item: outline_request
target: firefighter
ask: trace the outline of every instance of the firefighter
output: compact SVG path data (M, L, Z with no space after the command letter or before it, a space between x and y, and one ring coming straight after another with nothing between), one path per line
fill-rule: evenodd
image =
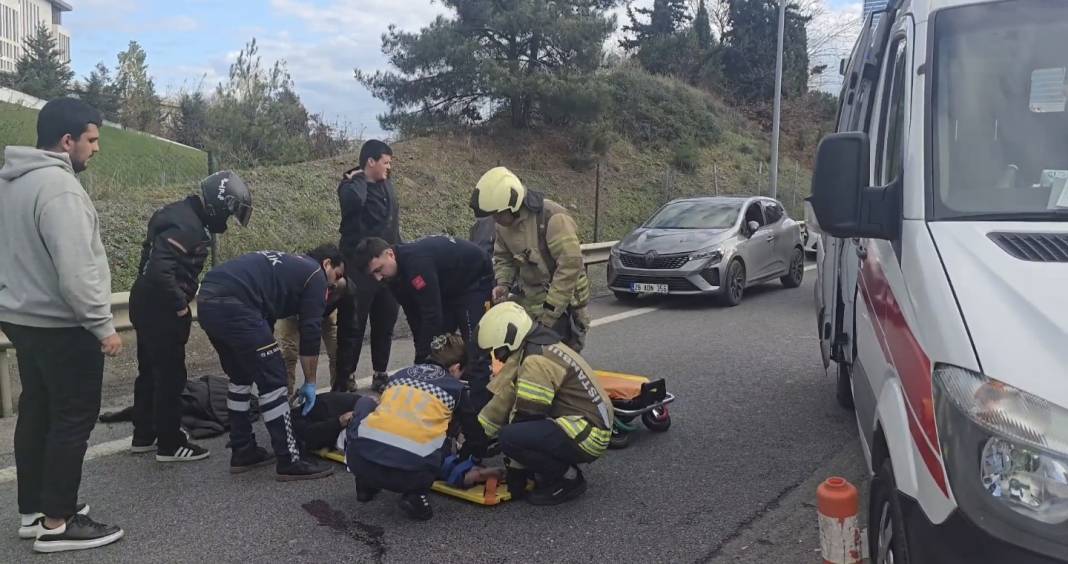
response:
M353 254L355 267L364 270L376 281L385 281L396 299L402 306L412 331L415 351L415 363L425 363L430 356L432 339L458 330L467 344L469 356L472 360L464 377L471 383L473 400L481 406L489 399L485 395L490 373L489 358L479 350L471 336L491 299L493 272L489 256L473 243L447 236L428 236L409 243L390 245L385 240L374 238L365 239Z
M609 396L595 378L592 368L579 354L561 341L559 335L534 322L521 306L513 302L505 302L495 306L484 315L477 329L478 345L504 363L499 375L494 378L489 387L494 396L479 415L479 420L489 437L498 436L501 450L507 458L508 490L536 505L555 505L580 496L586 489L586 482L578 464L592 462L604 454L609 442L614 418ZM535 479L536 488L527 495L525 489L529 476Z
M218 266L206 274L197 300L199 321L219 355L222 367L230 379L227 401L230 417L231 473L239 473L270 463L274 457L256 445L249 414L252 383L256 384L259 396L259 408L270 436L279 481L320 478L333 474L326 462L303 459L292 429L286 385L286 370L279 346L273 335L273 324L278 319L298 314L300 339L299 352L305 382L299 390L305 416L313 409L316 399L316 377L323 319L329 287L344 275L343 259L336 245L324 244L302 256L275 251L262 251L243 255Z
M584 268L576 224L567 210L538 192L526 189L517 176L504 167L496 167L485 173L478 182L472 194L470 205L477 217L493 216L496 226L493 260L496 283L493 293L494 302L498 303L506 299L513 285L518 284L520 294L517 300L537 323L558 333L567 345L576 351L583 350L590 321L586 309L590 296L590 287Z
M181 407L180 396L186 383L185 346L189 337L192 317L189 306L197 292L201 272L210 251L211 234L225 233L230 216L243 226L247 226L253 209L251 191L235 172L221 171L207 177L200 183L199 193L160 208L150 218L137 275L130 294L130 317L137 334L138 375L135 382L132 453L156 452L158 462L178 462L200 460L210 456L209 450L189 441L180 430Z

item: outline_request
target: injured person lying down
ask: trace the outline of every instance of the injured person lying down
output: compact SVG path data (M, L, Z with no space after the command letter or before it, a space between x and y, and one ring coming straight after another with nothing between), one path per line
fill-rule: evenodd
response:
M315 403L307 415L302 415L302 404L293 407L290 414L294 433L303 447L302 452L312 452L321 449L331 449L343 450L346 436L346 429L352 420L357 402L361 397L359 394L346 392L329 392L318 395Z

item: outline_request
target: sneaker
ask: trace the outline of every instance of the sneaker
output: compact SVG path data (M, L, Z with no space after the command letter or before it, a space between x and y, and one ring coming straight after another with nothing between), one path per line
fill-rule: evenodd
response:
M418 493L410 492L402 496L399 502L400 507L410 518L421 521L426 521L432 518L433 513L428 494L420 492Z
M383 393L387 386L389 377L386 372L373 372L372 383L371 390L377 393Z
M586 482L582 472L577 470L575 478L560 478L537 488L526 497L527 501L534 505L545 506L556 505L581 496L586 490Z
M178 447L172 451L168 452L162 449L157 450L156 459L157 462L185 462L201 460L210 456L210 451L194 443L186 441L185 444Z
M22 539L35 539L39 534L43 534L42 531L46 531L43 525L45 515L42 513L34 513L30 514L20 514L20 526L18 530L18 536ZM83 503L76 505L76 514L83 515L88 515L90 509L88 504Z
M324 461L310 460L302 459L294 463L292 462L285 463L280 460L277 466L277 480L282 482L289 481L309 480L327 477L334 473L334 469L332 465Z
M49 553L97 548L110 544L122 538L124 533L122 529L115 526L98 523L84 515L74 515L58 528L54 529L45 529L37 538L33 546L35 552Z
M241 449L232 450L230 466L230 474L236 474L245 472L255 468L267 465L275 461L275 456L262 447L256 446L252 446Z
M157 449L156 439L152 439L151 441L145 441L134 438L132 441L130 450L131 454L141 454L156 451Z

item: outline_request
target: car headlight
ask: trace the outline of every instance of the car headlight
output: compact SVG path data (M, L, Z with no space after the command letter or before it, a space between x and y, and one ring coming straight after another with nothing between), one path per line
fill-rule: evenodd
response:
M1068 410L1014 387L979 373L950 365L940 365L935 368L933 382L939 438L949 478L960 508L976 522L993 534L1016 544L1027 540L1042 552L1064 554L1063 523L1068 520ZM1021 539L1021 531L1026 531L1032 539Z
M614 245L610 248L610 252L611 256L613 256L618 257L620 253L620 245L617 243L618 244Z
M717 247L716 248L704 249L691 254L688 260L693 261L707 259L711 259L709 263L715 263L722 259L722 252L721 248Z

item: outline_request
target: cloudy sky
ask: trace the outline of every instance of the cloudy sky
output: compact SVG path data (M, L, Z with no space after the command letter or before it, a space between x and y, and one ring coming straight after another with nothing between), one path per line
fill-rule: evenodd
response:
M138 41L148 53L149 70L162 94L173 94L182 90L211 89L226 76L229 66L245 43L255 36L265 62L285 58L299 93L310 112L321 113L349 129L353 134L378 135L382 133L375 117L386 110L385 104L373 98L353 77L353 68L373 70L386 68L380 37L391 23L405 30L417 31L437 15L447 13L441 3L431 0L172 0L69 0L75 11L65 14L64 24L72 34L72 66L79 78L86 76L98 61L114 68L117 54L132 40ZM860 12L858 0L808 0L822 5L828 23ZM635 0L636 5L651 4L651 0Z

